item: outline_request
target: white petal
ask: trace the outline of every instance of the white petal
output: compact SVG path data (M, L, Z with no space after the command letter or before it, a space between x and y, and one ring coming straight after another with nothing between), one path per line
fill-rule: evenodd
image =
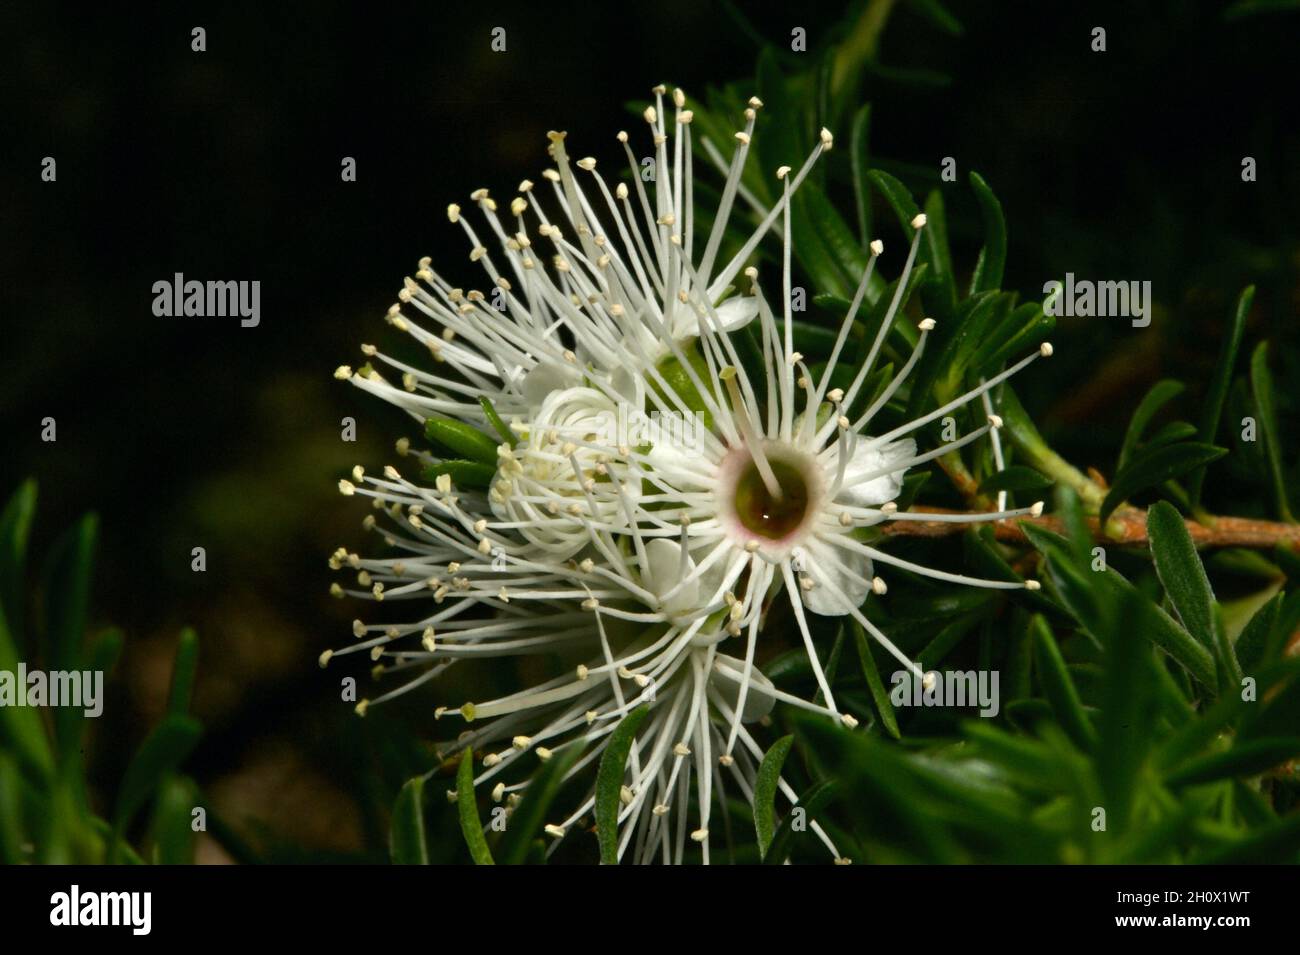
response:
M805 607L814 613L826 616L843 616L862 604L869 592L873 569L870 558L857 552L834 548L822 542L813 542L808 549L808 560L813 570L805 573L816 582L812 589L801 591ZM839 591L843 596L836 595L835 590Z
M872 507L894 500L901 490L905 468L864 481L863 478L895 463L903 462L915 455L916 446L914 440L907 438L876 448L861 445L848 463L843 484L836 498L839 503L865 507ZM839 463L832 458L832 464L827 469L827 473L833 474Z
M580 376L576 368L551 361L545 361L535 366L525 374L519 388L529 405L539 406L554 392L572 386L580 381Z
M658 596L668 593L683 579L682 550L679 542L666 538L654 538L646 543L647 566L643 569L643 576L649 589ZM687 581L663 606L664 612L673 615L693 609L699 597L700 584L694 561L687 554L684 571Z
M733 296L715 307L715 311L724 329L731 331L743 327L757 317L759 311L758 298L754 296Z
M768 715L774 707L773 683L754 665L751 670L748 690L741 719L744 723L754 722ZM713 684L733 712L738 702L745 665L744 660L718 653L714 659L715 667L734 673L736 679L725 676L714 679Z

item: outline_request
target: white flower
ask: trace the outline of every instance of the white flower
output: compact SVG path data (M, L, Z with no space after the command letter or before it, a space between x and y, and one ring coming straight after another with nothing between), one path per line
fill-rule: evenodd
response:
M657 181L648 192L622 132L633 187L608 185L591 158L569 163L563 133L549 134L555 168L543 172L561 215L550 219L531 182L523 182L505 218L485 189L471 195L487 225L484 239L455 204L448 209L490 282L490 293L454 287L423 259L387 319L430 349L434 371L409 366L366 345L364 352L401 379L392 384L371 365L336 374L439 426L443 441L470 461L456 465L399 441L399 451L427 471L421 484L388 467L380 478L356 469L342 491L372 497L377 512L366 520L398 555L365 559L340 547L330 563L357 572L355 595L383 602L421 598L421 618L395 624L356 621L357 643L321 658L368 651L384 672L419 672L414 679L357 709L409 692L465 658L544 656L558 662L551 678L496 699L437 710L472 724L447 752L485 753L476 781L512 807L538 762L570 748L580 753L569 775L592 768L622 717L642 703L650 707L627 763L619 833L620 857L681 862L689 835L709 861L709 818L724 775L748 797L764 750L746 727L781 701L843 719L813 646L805 614L851 615L911 670L919 672L859 609L869 591L884 592L875 564L979 586L1017 588L1028 584L976 580L911 564L860 541L854 530L884 521L915 519L894 506L905 471L995 431L998 419L943 447L918 451L916 430L992 389L1038 356L1031 356L945 406L880 435L867 428L919 359L933 322L922 321L914 352L893 381L855 421L847 419L899 309L925 218L920 216L896 295L850 388L829 386L882 248L878 242L826 368L816 381L792 345L789 198L832 140L827 132L797 173L781 169L782 195L770 210L755 206L761 221L733 256L719 260L761 103L752 99L730 164L710 150L726 177L709 234L696 244L690 109L678 89L670 125L660 89L645 116L656 151ZM825 702L808 702L775 688L753 665L767 601L785 589ZM780 219L784 303L778 320L746 262ZM623 435L626 421L705 415L712 428L656 432L650 442ZM757 320L762 347L761 377L751 381L732 334ZM561 836L594 808L591 794L546 831ZM949 519L994 520L1038 511L1027 509ZM833 855L840 856L827 833L811 826ZM744 643L729 653L719 645L730 637ZM747 289L733 287L744 268Z

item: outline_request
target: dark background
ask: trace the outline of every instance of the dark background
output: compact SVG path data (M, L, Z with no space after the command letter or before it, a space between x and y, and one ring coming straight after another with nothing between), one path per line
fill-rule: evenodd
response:
M0 492L33 475L41 485L35 551L87 509L102 515L94 619L126 628L129 640L93 768L114 779L128 750L162 708L176 631L193 623L204 641L196 707L208 730L189 767L220 813L278 858L383 858L383 808L422 750L431 695L361 724L337 699L337 673L315 667L320 650L347 642L355 607L329 600L326 557L337 545L359 546L361 506L338 499L334 483L353 463L382 466L405 424L391 409L330 377L336 364L359 362L358 343L385 338L381 316L419 256L463 264L465 243L442 210L483 185L502 195L543 167L546 130L567 129L576 154L616 157L613 133L629 123L627 107L660 81L703 93L707 85L752 76L758 45L718 3L640 4L194 5L179 9L9 4L0 13L3 203L0 218L0 307L5 330L0 368ZM1021 398L1070 460L1109 468L1133 403L1163 374L1206 379L1223 321L1242 285L1260 286L1245 343L1271 337L1282 421L1294 421L1300 160L1295 81L1300 15L1224 18L1222 3L951 3L965 35L949 37L903 2L883 35L882 64L946 75L950 83L906 82L883 70L867 74L862 97L873 102L872 149L917 190L936 185L939 159L956 157L960 180L944 186L959 272L972 267L981 232L965 173L978 169L1002 199L1011 235L1005 287L1039 298L1043 282L1062 274L1153 282L1157 317L1149 330L1100 319L1062 320L1055 373L1024 384ZM262 281L261 327L242 329L237 318L154 318L151 285L180 271L188 278ZM754 32L788 49L791 27L806 27L811 57L845 12L839 3L743 5ZM338 440L344 414L358 419L358 444ZM207 547L208 572L190 572L190 548ZM490 52L491 27L507 28L508 52ZM1108 52L1090 52L1091 27L1107 28ZM58 443L40 442L42 417L57 418ZM358 182L340 182L341 157L356 157ZM57 158L58 182L40 181L42 156ZM191 52L191 27L207 28L207 53ZM1241 158L1257 158L1258 182L1241 182Z

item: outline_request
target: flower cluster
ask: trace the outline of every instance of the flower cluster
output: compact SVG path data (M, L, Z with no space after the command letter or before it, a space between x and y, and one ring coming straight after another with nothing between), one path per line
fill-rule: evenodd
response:
M908 562L867 543L862 527L912 519L986 521L1039 513L1042 506L974 515L915 515L896 506L905 471L992 434L1001 423L988 403L989 391L1051 350L1048 345L941 407L877 435L871 424L915 368L935 322L922 319L912 354L878 394L864 390L906 290L926 217L918 215L896 290L865 358L845 386L831 384L883 248L877 240L825 367L815 375L795 348L791 310L791 197L834 141L827 130L799 169L779 168L780 198L767 209L740 184L762 102L751 98L729 162L709 148L724 178L709 229L696 229L691 111L680 89L672 92L671 119L662 86L643 115L655 148L656 180L647 189L626 133L618 133L632 175L611 185L591 157L570 161L564 133L551 133L545 191L526 179L504 212L484 188L472 194L476 220L455 204L446 210L486 274L486 290L456 288L423 259L387 315L389 324L429 349L429 368L414 367L367 345L367 365L335 375L404 409L426 430L433 452L399 440L402 466L371 475L358 466L340 491L372 499L365 526L381 535L391 556L364 557L340 547L330 565L355 574L356 586L334 590L380 602L417 601L405 624L354 622L356 642L321 658L368 652L384 674L412 677L357 711L407 693L467 658L538 656L553 664L550 678L498 698L437 707L436 715L468 724L443 755L482 760L474 783L511 808L521 798L538 763L569 753L567 779L591 770L624 716L643 703L648 709L626 763L618 836L619 858L682 862L690 838L709 859L710 817L722 786L732 783L749 799L763 749L749 728L781 702L856 725L837 705L809 630L808 614L852 617L916 676L925 676L860 610L868 595L886 593L882 567L985 588L1034 588L1037 583L977 580ZM778 690L754 665L769 605L784 593L820 690L815 702ZM659 428L653 441L621 442L606 424L617 417L699 417L708 424L688 443ZM936 448L918 449L917 430L975 399L984 401L984 425ZM770 302L751 263L771 232L781 247L781 295ZM593 811L594 791L546 829L558 841ZM745 240L724 256L726 230L749 222ZM828 834L812 826L834 858L844 862ZM739 197L754 216L733 214Z

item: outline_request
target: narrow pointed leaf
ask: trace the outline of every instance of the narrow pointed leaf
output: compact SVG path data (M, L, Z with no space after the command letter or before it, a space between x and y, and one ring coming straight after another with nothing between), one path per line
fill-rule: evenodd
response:
M613 732L600 761L596 779L595 810L601 864L618 864L618 831L617 822L626 763L641 724L649 713L649 706L644 704L626 714Z
M900 739L901 735L893 705L888 692L885 688L864 629L858 621L853 620L851 624L854 630L855 641L864 676L881 722L891 737Z
M28 540L36 506L37 492L35 481L28 479L14 492L0 517L0 609L8 621L12 637L17 641L22 641L25 593L24 583Z
M1223 408L1232 379L1232 374L1247 318L1253 302L1255 288L1252 284L1241 292L1224 335L1210 385L1207 391L1199 429L1199 437L1202 442L1212 444L1216 438ZM1193 473L1187 484L1193 506L1199 505L1206 469L1200 468Z
M1151 488L1200 466L1215 461L1227 453L1227 449L1193 442L1185 442L1180 444L1163 446L1137 455L1118 473L1101 506L1099 514L1103 524L1116 507L1135 493Z
M548 811L563 784L566 774L583 752L578 745L557 750L530 780L521 800L511 814L506 832L498 846L496 856L502 865L521 864L525 862L535 839L542 833Z
M1293 522L1286 486L1286 479L1281 460L1281 446L1282 436L1278 426L1274 404L1274 385L1267 363L1268 342L1260 342L1251 357L1251 385L1258 421L1258 426L1264 447L1277 514L1284 521Z
M425 421L425 435L428 440L462 458L495 468L498 443L478 429L466 423L445 418L431 417Z
M1083 707L1077 690L1070 676L1051 630L1042 616L1036 615L1031 620L1030 628L1033 635L1038 674L1045 694L1058 721L1069 736L1082 751L1091 752L1096 746L1096 733Z
M1152 417L1169 401L1183 391L1185 387L1181 382L1170 379L1162 379L1152 386L1144 396L1131 416L1117 461L1116 469L1121 471L1132 455Z
M1211 586L1193 542L1182 517L1174 507L1166 502L1157 502L1148 510L1147 531L1157 573L1185 629L1208 649L1213 647L1213 619L1215 600Z
M198 663L199 645L198 636L193 629L187 627L181 631L174 660L168 707L169 712L179 714L188 712L191 704Z
M754 786L753 812L760 857L766 856L774 834L775 826L775 798L782 768L793 743L793 735L787 735L774 742L764 756L759 768Z
M467 750L462 754L457 774L457 808L462 834L475 865L494 865L494 860L487 844L478 812L474 782L473 760L471 751Z
M117 844L130 821L144 804L154 796L165 777L181 765L196 745L201 734L201 724L191 716L168 714L148 735L130 762L120 784L114 809L113 822L114 839L112 853L120 851Z
M1001 288L1007 251L1006 224L1001 204L980 174L971 171L969 178L979 204L985 232L985 241L980 260L980 264L972 278L970 294Z
M449 474L454 486L464 488L485 489L491 484L496 472L494 467L476 461L464 460L444 460L424 468L423 473L424 479L434 483L441 474Z
M502 419L490 400L485 396L479 396L480 404L489 423L504 443L508 444L512 448L516 446L518 439Z
M415 776L403 785L394 803L390 827L390 855L394 864L405 865L428 865L429 858L425 832L423 805L424 776Z
M802 828L797 831L807 831L834 794L837 786L837 781L833 779L824 779L814 784L800 796L799 801L783 819L772 838L764 857L764 864L782 864L789 855L791 844L796 833L795 820L802 817L804 821Z

